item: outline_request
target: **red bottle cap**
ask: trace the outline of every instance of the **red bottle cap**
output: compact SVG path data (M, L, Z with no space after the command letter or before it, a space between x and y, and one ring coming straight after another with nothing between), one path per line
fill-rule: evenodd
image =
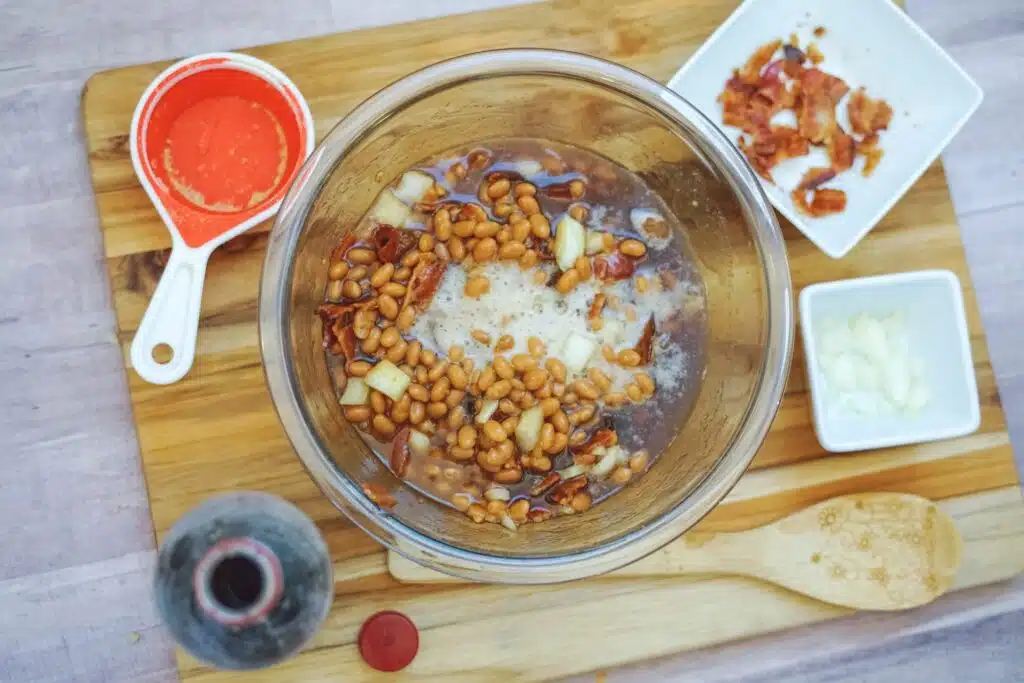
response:
M371 667L379 671L394 672L405 668L415 657L418 651L419 640L418 631L412 621L404 614L394 611L382 611L371 616L363 624L358 636L358 646L364 661Z

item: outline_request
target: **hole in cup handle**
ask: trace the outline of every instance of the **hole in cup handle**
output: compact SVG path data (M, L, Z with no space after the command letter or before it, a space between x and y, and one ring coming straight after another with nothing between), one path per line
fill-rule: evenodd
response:
M152 298L131 344L130 357L132 365L142 378L153 384L169 384L180 380L191 368L194 358L205 272L208 253L178 245L172 252ZM170 356L168 360L165 346L169 348Z

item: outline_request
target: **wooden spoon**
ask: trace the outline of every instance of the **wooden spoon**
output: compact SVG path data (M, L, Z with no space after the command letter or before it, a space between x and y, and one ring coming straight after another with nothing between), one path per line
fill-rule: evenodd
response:
M742 575L761 579L831 604L864 610L901 610L926 604L945 592L951 585L961 560L961 540L952 519L929 500L911 495L887 493L869 493L844 496L826 500L766 526L735 533L690 532L660 550L613 573L608 577L641 577L710 574ZM417 583L463 582L458 578L434 571L393 553L389 553L389 572L399 581Z

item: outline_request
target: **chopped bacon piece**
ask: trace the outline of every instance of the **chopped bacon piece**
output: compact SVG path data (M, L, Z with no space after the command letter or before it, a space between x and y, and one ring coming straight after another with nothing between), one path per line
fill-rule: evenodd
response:
M603 282L608 282L615 281L631 277L634 271L635 267L633 259L617 251L605 256L599 256L594 258L593 269L593 275Z
M858 146L857 150L859 154L865 157L865 165L862 171L862 175L866 177L870 176L874 171L882 159L884 152L878 145L878 135L872 135L865 138Z
M760 80L762 71L782 45L782 40L776 40L759 47L747 61L741 70L737 71L736 74L742 81L751 84L757 84Z
M770 171L778 164L787 159L808 155L809 147L807 140L800 136L799 131L789 126L772 126L768 135L754 138L750 141L744 138L739 139L739 147L744 153L755 170L766 179L771 180Z
M334 355L343 355L346 360L354 360L357 342L352 325L356 312L365 309L375 309L378 305L376 299L365 299L361 301L347 304L329 303L320 304L316 311L321 319L323 327L323 346L328 349Z
M408 251L417 245L419 237L415 232L407 230L401 230L389 225L381 224L374 230L372 241L378 257L382 262L395 264L399 262Z
M411 276L403 304L403 308L407 305L414 305L421 313L428 307L439 286L448 266L449 261L435 261L430 263L421 262L416 265Z
M847 113L854 133L865 136L872 135L881 130L885 130L891 121L893 114L891 107L883 100L868 97L863 87L855 91L849 99L847 106Z
M856 152L856 144L854 139L843 131L841 127L837 127L828 144L828 152L832 169L838 173L847 170L852 166Z
M614 428L614 424L609 416L605 415L601 427L594 431L587 440L580 444L570 448L570 452L574 454L584 454L589 453L599 446L607 448L618 443L618 438Z
M833 168L827 167L814 167L806 171L799 184L797 189L804 190L812 190L817 188L836 177L837 173Z
M839 100L850 90L843 80L817 69L807 69L801 75L801 105L798 117L800 134L813 143L819 144L828 142L838 126L836 119L835 108Z
M846 204L846 193L841 190L828 188L812 190L812 200L808 205L807 198L807 190L796 188L791 194L794 205L804 214L814 217L819 217L844 211Z
M365 495L373 502L383 509L392 509L397 503L395 497L382 485L375 483L363 483L362 488Z
M821 64L824 60L824 55L813 41L807 46L807 58L815 65Z
M410 431L409 427L405 427L398 432L392 443L391 453L389 462L390 467L394 474L400 478L404 478L408 472L411 459L409 444Z
M641 360L641 365L646 365L651 362L653 355L653 344L655 332L655 321L653 313L648 320L640 337L634 349L640 356Z

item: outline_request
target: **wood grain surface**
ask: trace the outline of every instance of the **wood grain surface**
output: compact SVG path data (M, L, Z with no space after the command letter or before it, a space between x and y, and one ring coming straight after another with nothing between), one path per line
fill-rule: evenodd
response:
M419 624L425 649L406 673L407 679L460 681L545 680L832 618L845 611L744 579L591 581L538 589L473 586L397 587L385 573L380 548L336 512L316 490L288 446L265 389L257 347L256 296L265 236L258 230L233 241L213 256L208 271L196 364L187 379L168 387L148 385L129 369L128 379L156 532L160 537L186 510L217 491L246 488L271 491L298 503L321 527L336 561L338 601L314 647L280 669L246 676L246 680L381 679L361 664L353 642L360 622L383 604L407 612ZM782 408L750 474L698 528L707 531L739 530L763 524L830 496L861 491L902 491L938 499L957 499L983 510L985 532L957 586L966 587L1008 578L1024 568L1018 546L1021 503L1009 440L943 170L936 164L850 256L833 262L787 225L785 231L796 289L823 280L926 268L954 270L964 286L982 406L982 429L959 440L880 451L856 457L826 457L811 429L800 347ZM646 0L635 2L556 2L257 48L252 52L288 73L308 98L320 136L362 99L389 81L431 62L483 48L531 45L576 50L619 61L664 81L736 6L731 0L696 5ZM122 351L126 351L167 257L168 235L135 179L127 153L128 124L139 94L165 63L101 72L88 81L83 100L84 125ZM178 664L184 680L232 680L181 655ZM564 627L560 637L537 643L530 624L556 617ZM682 606L705 626L697 632L672 628ZM458 33L464 40L438 43L432 36ZM462 648L459 660L449 657L455 647ZM1001 512L987 512L990 498ZM500 614L487 607L502 602ZM473 634L473 647L460 646Z
M81 136L79 94L87 76L96 69L509 4L507 0L398 0L360 5L343 0L254 0L106 1L9 0L0 6L0 227L5 242L0 280L6 295L0 302L0 510L5 522L0 532L0 681L31 683L46 681L177 681L168 641L156 619L149 592L153 543L118 341L114 338L108 286ZM1015 0L981 0L972 3L908 0L910 12L985 88L986 102L944 155L1013 438L1024 434L1024 358L1018 330L1024 303L1017 294L1024 280L1017 256L1024 244L1018 227L1024 219L1024 130L1015 123L1024 100L1024 8ZM901 615L861 615L613 670L607 679L614 682L683 681L1020 681L1024 663L1018 636L1024 628L1024 582L1017 582L958 592L928 607ZM383 562L371 554L358 570L371 577L380 572Z

